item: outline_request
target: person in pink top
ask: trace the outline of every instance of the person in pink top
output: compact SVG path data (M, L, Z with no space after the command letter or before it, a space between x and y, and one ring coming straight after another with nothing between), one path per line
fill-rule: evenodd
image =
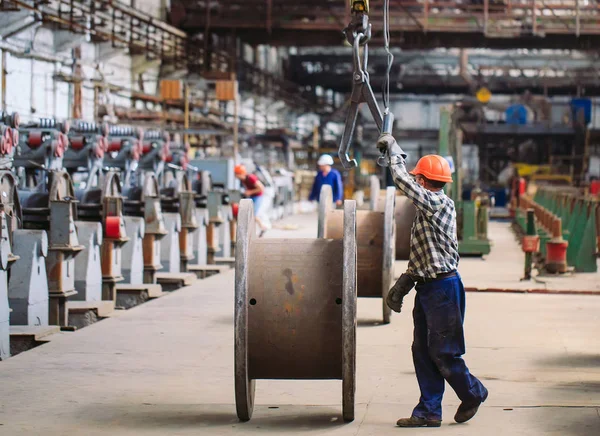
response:
M252 199L254 206L254 213L256 222L260 229L259 237L263 237L267 230L267 226L262 221L259 217L259 213L263 200L263 196L265 187L255 174L248 174L246 167L240 164L235 166L234 171L236 178L240 181L244 188L244 197Z

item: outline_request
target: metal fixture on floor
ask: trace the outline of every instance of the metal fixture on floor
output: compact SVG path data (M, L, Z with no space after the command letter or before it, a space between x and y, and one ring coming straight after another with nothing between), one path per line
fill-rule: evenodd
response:
M12 171L12 157L14 149L18 142L18 132L19 118L18 114L0 113L0 361L10 357L10 314L9 301L10 297L9 282L9 270L19 258L14 249L15 245L15 232L19 226L22 219L17 190L17 181ZM24 242L20 239L19 243Z
M162 246L161 261L167 272L187 272L189 262L193 260L194 256L192 235L198 227L196 212L195 194L187 174L183 169L177 169L161 191L161 205L166 226L179 226L178 232L169 231ZM167 174L172 173L168 170Z
M76 284L79 295L75 299L86 301L116 301L116 284L124 280L122 273L122 246L129 241L123 217L123 198L121 192L121 185L118 171L110 170L106 175L100 174L92 186L76 190L76 194L79 201L77 206L78 214L78 220L77 225L80 232L85 234L89 243L87 252L77 258L75 266L75 273L79 280ZM98 265L95 259L97 255Z
M2 145L0 149L2 168L0 175L2 190L0 202L8 220L8 228L12 250L17 261L11 269L8 293L9 304L12 311L10 315L10 324L22 326L47 326L49 313L48 294L48 282L45 258L48 253L48 236L45 230L23 229L23 218L18 193L18 182L12 171L13 167L12 158L19 140L18 136L19 118L18 114L2 114L0 124Z
M126 190L133 186L137 181L136 174L142 152L142 147L143 131L134 127L122 126L113 126L109 129L108 144L108 151L104 158L104 163L107 167L120 169L120 176L124 190Z
M52 170L62 170L64 154L69 145L68 135L70 128L69 122L59 123L55 119L43 118L19 127L19 145L14 156L14 165L20 180L20 187L32 189L45 184L46 172Z
M207 200L209 191L212 190L212 182L210 173L207 171L198 171L192 181L192 188L195 195L194 199L195 203L196 222L198 226L192 235L192 240L194 260L193 263L197 266L204 266L208 264L207 255L208 250L207 239L207 229L209 222L209 216Z
M68 134L69 146L64 153L63 166L73 178L74 173L80 172L85 173L86 177L84 181L84 187L97 186L102 173L104 155L108 150L108 138L109 129L107 124L99 125L78 120L72 124Z
M85 247L80 244L75 223L77 214L74 188L70 177L67 172L54 170L44 173L43 183L32 189L24 189L19 191L23 214L23 225L25 229L48 231L48 254L46 258L46 267L50 300L49 319L50 325L67 326L68 322L67 300L76 294L75 285L75 273L74 268L75 258Z
M556 224L550 235L557 244L546 244L547 253L552 258L559 256L563 257L566 248L566 262L578 272L597 272L597 261L600 251L600 202L597 197L586 195L578 188L544 186L539 187L534 198L534 203L540 206L560 219L560 229Z
M108 134L110 129L107 124L99 125L78 120L73 123L69 133L70 146L65 153L63 164L77 185L75 192L78 201L77 206L78 219L76 223L80 239L87 248L75 261L75 284L78 294L74 296L73 300L92 302L116 301L116 284L124 279L121 273L121 246L127 241L122 213L123 200L121 194L121 186L118 170L110 170L107 174L103 174L103 164L105 155L109 148Z
M149 172L142 175L139 173L138 185L134 186L123 192L125 198L124 205L124 211L125 215L144 219L143 234L143 252L144 274L143 282L146 284L156 284L156 274L162 267L160 262L161 250L161 241L167 234L161 206L159 185L155 176ZM126 257L136 246L127 244L126 243L123 255ZM143 230L138 226L138 233Z

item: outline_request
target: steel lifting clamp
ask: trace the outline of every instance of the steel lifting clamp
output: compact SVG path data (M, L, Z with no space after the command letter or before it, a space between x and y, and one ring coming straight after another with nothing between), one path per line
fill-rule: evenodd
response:
M393 125L393 113L386 111L384 120L369 81L368 64L368 42L371 37L371 25L368 20L369 4L368 0L350 0L352 19L349 25L343 31L347 40L353 47L353 62L354 66L353 77L353 84L349 109L346 119L338 154L344 168L350 168L358 166L356 160L350 159L349 152L358 117L359 110L361 103L367 103L372 116L380 132L386 132L391 134ZM361 57L361 45L363 48Z

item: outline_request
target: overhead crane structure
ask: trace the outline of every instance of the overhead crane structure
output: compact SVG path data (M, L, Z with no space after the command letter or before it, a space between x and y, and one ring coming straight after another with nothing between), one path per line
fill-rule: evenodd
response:
M397 0L390 3L391 44L408 48L467 47L507 48L512 47L548 48L561 47L594 49L600 39L599 7L596 3L573 0L476 0L456 1L434 0ZM226 0L189 2L182 0L173 0L171 8L171 22L187 32L194 33L209 27L213 32L229 32L234 28L237 35L248 43L303 46L326 45L340 45L344 40L339 31L348 21L350 12L348 0L307 0L300 2L288 0ZM382 20L383 0L370 0L372 26L374 43L381 43L383 25Z
M470 84L465 78L465 73L470 74L472 80L486 86L494 95L530 92L548 95L600 95L600 87L597 79L600 61L580 51L564 50L502 50L496 51L472 49L433 50L429 51L393 49L395 61L392 67L390 89L392 93L412 94L470 94ZM287 76L289 80L309 86L319 85L339 93L350 93L352 82L347 78L352 74L353 66L351 49L343 47L321 47L317 48L300 48L296 54L290 56ZM374 47L370 49L369 64L370 81L374 89L382 89L387 65L387 57L382 48ZM466 56L461 58L463 52Z
M100 0L58 0L53 2L25 0L0 0L0 24L24 20L34 23L39 23L52 29L84 35L92 42L109 44L116 49L122 49L130 55L145 55L148 60L160 60L167 73L171 72L176 75L193 73L202 75L208 80L230 80L233 74L238 76L241 91L246 91L269 97L281 98L297 109L313 109L323 106L314 89L307 90L262 69L256 68L240 60L238 37L232 32L222 35L206 32L190 34L174 26L118 1Z

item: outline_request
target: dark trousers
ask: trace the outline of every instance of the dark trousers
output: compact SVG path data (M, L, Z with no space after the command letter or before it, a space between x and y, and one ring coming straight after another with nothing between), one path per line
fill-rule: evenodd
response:
M413 359L421 394L420 400L413 412L413 416L431 419L441 419L442 414L441 406L446 380L462 401L486 400L488 391L477 378L471 374L461 356L465 353L465 344L463 326L465 311L465 293L461 278L457 272L457 276L416 285L417 291L413 313L414 321L414 339L412 347Z

